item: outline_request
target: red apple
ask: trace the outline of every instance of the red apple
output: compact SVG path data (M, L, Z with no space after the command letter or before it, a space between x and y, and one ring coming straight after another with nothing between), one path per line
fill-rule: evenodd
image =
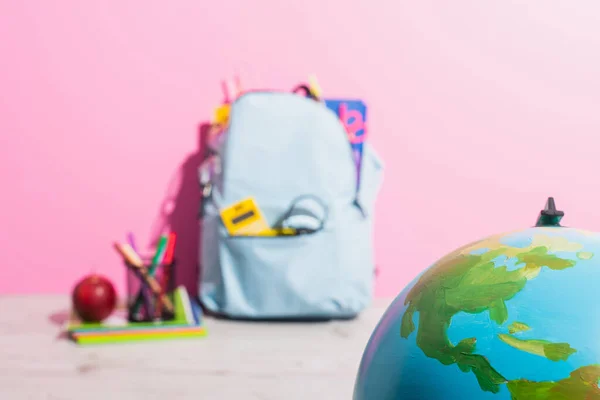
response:
M75 310L81 319L87 322L99 322L105 319L114 311L116 304L116 292L114 287L110 280L100 275L93 274L85 277L75 285L72 295L72 302Z

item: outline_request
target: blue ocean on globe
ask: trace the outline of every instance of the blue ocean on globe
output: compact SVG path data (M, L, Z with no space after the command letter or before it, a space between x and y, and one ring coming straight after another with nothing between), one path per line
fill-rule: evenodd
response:
M427 400L448 399L488 400L557 399L582 400L600 399L598 380L600 376L600 324L596 318L600 279L600 234L564 227L536 227L488 238L461 248L440 260L410 283L391 304L375 329L365 349L357 377L354 400Z

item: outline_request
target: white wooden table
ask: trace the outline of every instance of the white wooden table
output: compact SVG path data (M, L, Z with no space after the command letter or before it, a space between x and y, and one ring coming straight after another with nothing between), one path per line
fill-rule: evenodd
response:
M0 400L100 400L117 399L164 400L183 399L206 400L252 399L273 400L351 400L354 380L363 350L372 331L390 300L380 299L355 320L312 324L284 323L276 324L236 322L207 319L208 336L204 338L157 342L80 347L58 336L61 330L60 321L65 316L69 306L69 298L64 296L0 297Z

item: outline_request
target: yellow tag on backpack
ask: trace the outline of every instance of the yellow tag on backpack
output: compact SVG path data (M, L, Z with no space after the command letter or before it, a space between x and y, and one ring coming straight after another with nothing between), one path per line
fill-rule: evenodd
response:
M249 197L228 207L224 208L220 211L221 218L230 236L237 236L260 235L264 232L270 231L270 227L262 214L253 197Z

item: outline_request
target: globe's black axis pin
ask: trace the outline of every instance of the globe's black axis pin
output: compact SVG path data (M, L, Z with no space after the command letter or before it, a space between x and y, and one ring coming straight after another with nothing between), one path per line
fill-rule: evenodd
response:
M564 215L564 212L557 210L554 199L553 197L548 197L545 207L540 213L536 223L536 227L561 227L560 222Z

